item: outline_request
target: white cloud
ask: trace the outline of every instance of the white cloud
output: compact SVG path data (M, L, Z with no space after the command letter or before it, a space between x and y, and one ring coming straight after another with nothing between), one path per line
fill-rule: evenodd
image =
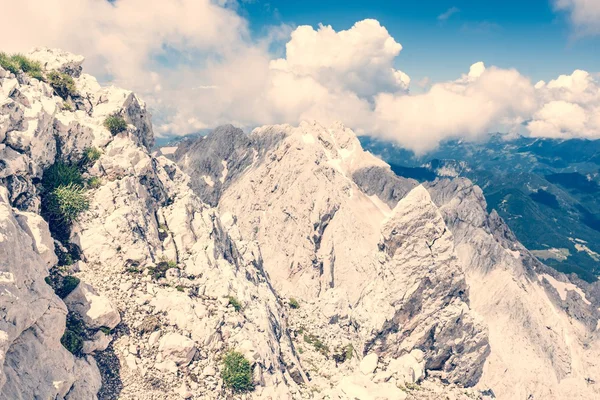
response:
M580 34L600 34L600 1L596 0L554 0L554 5L556 10L565 11L569 13L571 22L577 29Z
M471 68L469 73L452 82L434 84L429 91L423 94L406 96L396 96L384 94L377 97L374 120L376 132L383 137L395 140L404 146L419 152L427 151L434 147L442 140L455 137L470 139L477 139L487 134L490 130L503 128L512 129L519 126L535 109L535 92L530 82L516 71L493 68L485 69L483 63L476 63Z
M443 13L439 15L438 15L437 19L440 21L444 21L448 20L451 16L461 11L460 10L460 9L454 6L453 6Z
M394 69L393 62L403 48L391 37L386 29L373 19L368 19L356 23L351 29L337 32L330 26L321 26L315 31L311 26L300 26L291 34L291 39L286 46L286 58L274 60L271 64L272 69L291 73L298 77L309 76L315 79L322 85L335 90L348 90L362 97L369 97L381 92L395 92L407 89L411 79L401 71Z
M358 132L374 134L394 140L407 147L421 152L429 150L446 138L479 139L491 130L528 132L537 136L568 137L600 137L600 84L585 70L534 85L516 71L474 64L468 73L453 81L437 83L423 81L422 94L408 94L410 78L394 66L403 47L375 20L360 21L348 30L336 31L329 26L291 28L285 25L274 27L260 40L251 39L247 21L238 15L230 0L181 0L174 2L159 0L117 0L113 5L103 0L81 0L74 3L68 0L23 0L6 4L2 15L11 15L0 23L0 49L8 51L25 51L34 46L58 47L87 56L85 70L117 85L135 90L153 107L158 133L183 134L229 122L246 128L273 123L296 123L306 119L317 119L326 122L340 120ZM285 57L276 58L267 50L283 39L287 41Z

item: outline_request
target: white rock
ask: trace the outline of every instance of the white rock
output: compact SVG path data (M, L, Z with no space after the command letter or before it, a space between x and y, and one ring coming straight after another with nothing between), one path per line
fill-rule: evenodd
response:
M150 336L148 340L148 344L152 347L157 343L161 335L161 332L157 330L151 333Z
M377 367L378 363L378 355L375 353L370 353L361 360L360 365L360 370L363 374L367 375L373 373Z
M106 327L113 329L121 321L120 316L118 311L108 298L97 293L93 287L81 281L80 284L63 300L69 309L79 314L87 325L92 328Z
M169 333L160 339L159 348L165 361L172 361L179 365L186 365L190 363L196 352L195 342L186 337L177 333Z
M100 331L99 331L93 336L93 340L89 341L84 341L82 351L85 354L89 354L98 351L104 351L109 345L112 339L110 335L107 335Z

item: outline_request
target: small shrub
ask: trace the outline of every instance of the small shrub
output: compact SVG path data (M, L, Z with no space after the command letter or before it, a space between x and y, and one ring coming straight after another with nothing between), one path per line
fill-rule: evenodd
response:
M238 312L242 309L242 305L235 297L231 296L228 297L229 300L229 304L232 305L232 306L236 312Z
M81 337L70 330L66 330L61 338L61 344L69 351L74 355L79 355L82 349L83 345L83 341Z
M100 158L102 154L100 150L94 147L89 147L85 149L80 163L82 167L87 167L93 164Z
M94 189L98 188L101 186L102 182L100 178L98 177L92 177L88 179L87 184L89 188Z
M55 289L55 293L62 299L66 298L80 283L80 279L76 277L72 276L67 276L62 279L60 286Z
M78 95L77 89L75 83L73 79L70 75L56 71L50 71L47 75L47 81L52 87L58 96L66 100L70 97L74 97Z
M20 68L18 64L12 57L5 53L1 52L0 53L0 67L14 74L17 74L20 70Z
M84 180L81 173L77 167L60 162L57 162L50 167L43 173L42 184L48 193L61 186L65 186L74 185L83 186Z
M117 113L116 113L107 117L104 122L104 126L111 132L111 134L115 135L127 129L127 124L123 117Z
M152 278L156 280L167 277L166 276L166 271L172 268L177 268L177 265L175 261L171 260L162 260L153 267L149 268Z
M111 334L111 329L107 327L103 326L99 328L99 331L103 332L107 336Z
M184 292L184 288L185 289L183 286L179 285L177 287L176 285L176 290L180 292Z
M42 73L41 65L38 61L34 61L20 54L15 54L10 58L18 65L20 70L26 73Z
M83 336L85 333L85 328L82 322L71 314L68 314L67 318L65 331L61 339L61 344L74 355L79 356L81 352L83 345Z
M290 298L288 303L290 307L290 308L294 309L298 309L300 306L298 302L295 298Z
M250 363L241 353L234 351L230 351L225 355L223 365L222 378L225 386L231 389L235 392L246 392L254 390L254 387L252 373L252 367Z
M69 225L77 219L81 213L89 208L89 202L82 187L74 184L70 184L66 186L62 185L53 190L48 197L46 210L49 218L53 221Z
M327 345L322 342L318 337L312 334L304 334L304 341L307 343L312 345L316 351L320 353L325 356L328 356L329 353L329 349Z
M336 364L343 363L348 360L352 359L354 353L354 349L352 344L347 344L347 345L341 348L337 348L336 351L333 355L333 359L335 360Z
M62 109L68 111L73 111L73 109L70 103L66 101L63 101L62 105Z

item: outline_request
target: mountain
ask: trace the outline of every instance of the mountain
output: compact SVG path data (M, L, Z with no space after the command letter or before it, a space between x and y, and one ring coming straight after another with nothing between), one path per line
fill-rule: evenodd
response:
M596 395L595 379L598 329L598 285L571 279L538 261L517 239L496 211L489 212L481 189L465 178L443 179L421 186L413 179L396 176L388 165L364 150L354 134L339 124L330 127L305 122L298 127L278 126L258 128L249 135L232 127L223 127L175 151L175 160L191 178L191 186L199 196L216 205L222 213L234 215L242 233L259 242L266 272L278 293L301 301L300 318L291 318L291 328L317 336L331 348L343 348L348 342L364 356L374 352L388 365L414 351L423 351L427 377L438 376L445 382L477 387L500 398L583 398ZM325 358L305 351L299 361L316 366L315 373L323 380L333 373ZM340 371L334 381L359 384ZM228 149L222 153L212 152L213 148ZM362 382L366 391L375 390Z
M489 141L481 143L450 141L441 144L439 148L425 155L417 156L388 142L361 136L363 146L389 163L398 175L412 177L422 182L434 180L438 177L467 177L482 188L488 202L488 209L497 211L528 249L545 263L567 274L574 273L588 282L596 281L600 275L600 141L576 139L564 140L521 137L511 138L496 134Z
M589 283L546 266L524 247L496 211L489 212L482 190L467 178L440 179L422 184L415 179L398 176L388 164L364 150L355 134L339 123L327 127L317 122L259 127L248 135L232 126L219 127L206 136L185 138L165 157L162 149L155 150L152 122L143 100L128 90L101 86L80 68L84 58L57 50L37 49L27 54L21 67L0 68L0 312L0 399L211 399L234 398L287 399L432 399L595 398L600 394L599 283Z

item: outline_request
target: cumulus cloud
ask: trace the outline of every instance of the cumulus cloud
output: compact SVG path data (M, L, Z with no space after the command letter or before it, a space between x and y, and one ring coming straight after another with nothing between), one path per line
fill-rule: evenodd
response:
M317 119L326 123L340 120L360 133L372 134L391 139L418 152L426 152L446 138L478 139L493 131L523 132L537 136L600 138L600 86L595 77L582 70L534 85L517 71L475 64L461 77L449 82L422 82L423 89L417 94L409 93L410 78L396 67L402 47L377 20L363 20L346 30L336 31L330 26L301 26L294 29L285 25L274 27L259 39L251 38L247 21L239 15L232 0L181 0L174 2L159 0L81 0L75 3L67 0L22 0L6 4L0 26L0 48L7 51L25 51L34 46L58 47L86 56L86 71L101 77L103 81L132 89L139 93L153 109L156 133L182 135L228 122L246 128L275 123L296 123L308 119ZM269 50L281 41L286 43L284 56L274 57Z
M274 60L271 64L272 69L291 73L299 77L310 76L320 84L336 90L348 90L362 97L369 97L381 92L395 92L407 89L411 79L401 71L394 69L393 62L403 48L391 37L386 29L373 19L368 19L356 23L351 29L337 32L330 26L320 25L316 32L311 26L300 26L291 34L291 39L286 45L286 58Z
M577 29L580 34L600 34L600 1L596 0L554 0L554 6L556 10L568 12L572 23Z
M470 67L469 73L454 81L435 84L424 94L405 96L395 96L387 94L379 95L376 102L374 123L375 130L379 135L395 140L404 146L419 152L423 152L436 146L441 141L448 138L459 137L469 139L477 139L487 134L492 129L515 129L536 109L535 90L529 81L514 70L504 70L493 67L488 69L481 63L477 63Z

